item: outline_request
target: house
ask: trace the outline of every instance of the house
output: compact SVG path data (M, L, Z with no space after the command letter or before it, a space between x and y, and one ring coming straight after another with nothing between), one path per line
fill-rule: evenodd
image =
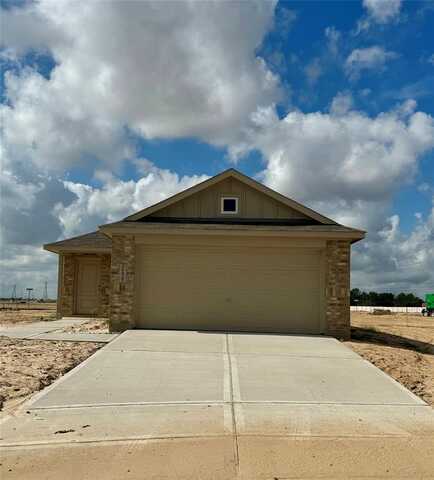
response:
M121 331L133 328L215 330L325 334L348 339L350 330L349 303L351 244L364 238L364 231L346 227L274 191L233 169L229 169L176 195L131 215L118 222L100 226L98 231L45 245L44 249L59 254L58 297L58 316L94 316L109 317L111 331Z

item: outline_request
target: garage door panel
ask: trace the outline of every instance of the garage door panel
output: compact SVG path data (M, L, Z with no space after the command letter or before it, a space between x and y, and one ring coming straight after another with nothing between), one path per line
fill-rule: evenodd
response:
M137 326L144 328L155 328L276 331L314 333L320 333L320 300L321 292L320 249L296 249L280 248L272 249L253 247L210 247L197 245L176 247L147 245L138 247L136 276L137 280Z

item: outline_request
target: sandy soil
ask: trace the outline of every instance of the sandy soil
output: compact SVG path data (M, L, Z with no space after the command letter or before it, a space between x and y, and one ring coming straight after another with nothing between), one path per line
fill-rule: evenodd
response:
M94 319L96 320L91 320L87 322L80 325L71 326L64 329L63 332L70 333L109 333L109 330L107 320L101 319Z
M350 342L344 342L362 356L384 371L432 406L434 406L434 318L417 315L396 314L377 316L362 312L352 312L351 316L352 330L352 338Z
M83 342L63 342L32 340L10 339L6 337L0 337L0 411L4 402L6 407L11 400L11 405L16 405L18 399L24 398L48 385L80 363L91 355L102 346L102 344Z
M0 305L0 326L6 325L24 324L39 321L47 321L56 319L56 303L42 303L20 304L10 304L1 302Z

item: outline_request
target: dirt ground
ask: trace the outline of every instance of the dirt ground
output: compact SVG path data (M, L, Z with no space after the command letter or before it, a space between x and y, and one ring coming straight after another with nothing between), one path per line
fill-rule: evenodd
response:
M0 335L0 409L3 415L10 413L33 393L47 386L90 356L104 344L85 342L70 342L10 339ZM15 305L7 305L0 303L0 327L32 323L33 322L55 320L56 303L39 303ZM103 320L93 320L82 325L63 329L64 332L81 332L104 333L108 332L107 323Z
M49 321L56 320L56 303L38 303L22 304L0 303L0 328L3 326L12 326L22 324L27 324L40 321ZM109 333L107 321L103 319L96 319L82 324L66 328L60 331L67 333Z
M359 354L398 381L429 404L434 406L434 317L425 317L418 315L395 314L378 316L363 312L351 312L352 338L350 342L344 342Z
M109 333L109 330L107 321L103 319L94 319L96 320L91 320L83 324L79 325L72 326L64 329L63 332L72 333Z
M5 402L5 410L9 405L15 406L17 400L26 398L32 393L40 390L51 383L87 358L103 345L99 343L81 342L66 342L33 340L11 339L1 335L0 340L0 411Z
M47 321L56 319L56 303L40 303L16 304L0 302L0 325L12 325L29 323L37 321Z

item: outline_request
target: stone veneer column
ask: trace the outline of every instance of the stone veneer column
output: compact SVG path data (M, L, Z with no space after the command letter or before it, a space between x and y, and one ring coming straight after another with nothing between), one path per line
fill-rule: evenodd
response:
M74 284L76 264L74 254L63 253L59 256L59 260L62 264L59 269L59 274L63 276L58 283L60 290L58 293L57 315L59 319L64 316L72 316L74 308Z
M111 254L101 254L100 257L100 264L99 297L99 301L98 316L108 318L110 311L110 301L111 279Z
M332 240L327 242L326 251L326 314L327 334L342 339L350 339L350 253L351 245L349 241Z
M134 314L135 274L135 243L133 235L112 235L111 281L110 327L110 331L117 332L133 328L135 327Z

